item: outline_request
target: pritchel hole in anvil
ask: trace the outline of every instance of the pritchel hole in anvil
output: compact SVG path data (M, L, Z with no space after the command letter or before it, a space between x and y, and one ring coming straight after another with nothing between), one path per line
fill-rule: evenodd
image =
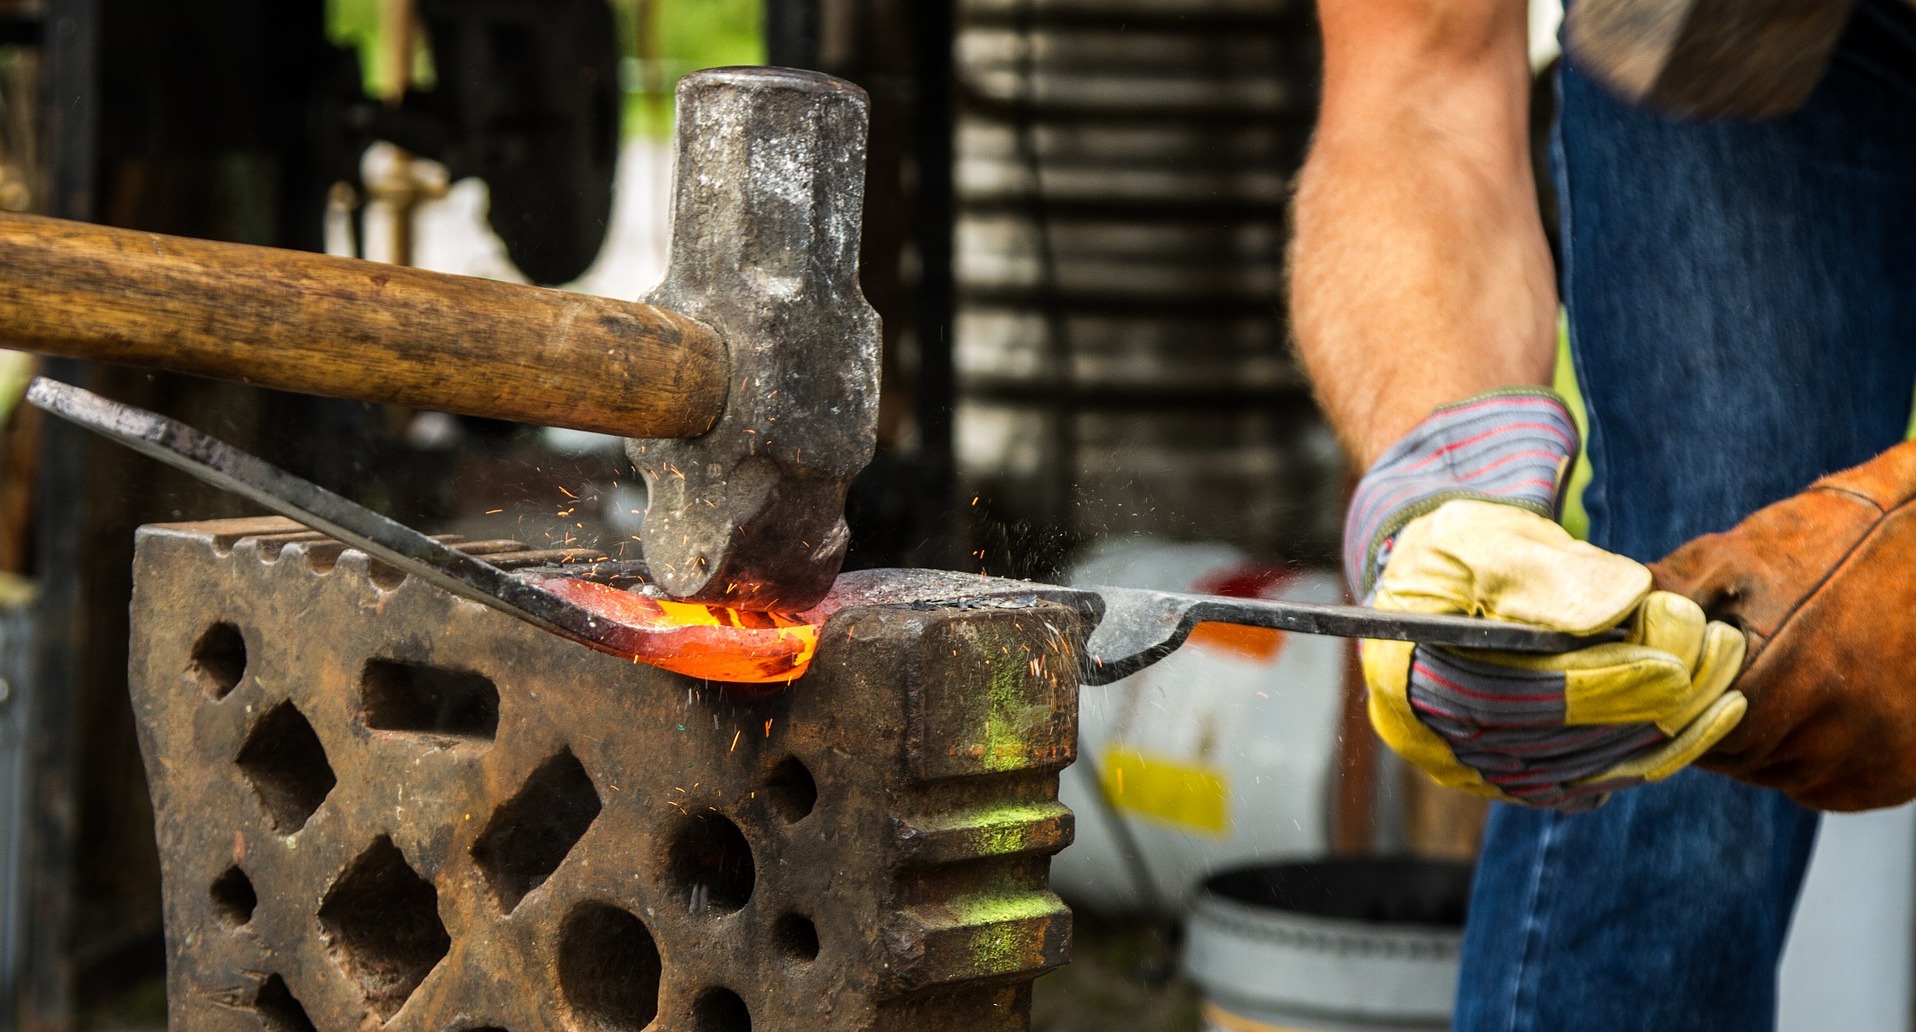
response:
M673 838L668 856L668 868L673 885L692 912L731 912L742 908L749 900L755 884L755 864L751 847L735 823L715 810L692 811L682 820Z
M706 991L695 1003L693 1018L694 1032L750 1032L752 1025L749 1009L742 999L729 989L718 988Z
M305 545L304 557L309 569L318 574L329 574L336 566L338 560L348 546L335 542L316 542Z
M368 560L368 574L375 587L382 591L390 591L395 589L406 580L407 575L404 571L377 560Z
M300 1001L295 998L280 975L274 973L263 982L255 994L252 1005L267 1032L318 1032Z
M337 782L322 745L309 722L289 700L276 706L256 723L234 760L249 781L278 832L287 836L299 831L323 802Z
M379 659L373 659L363 668L361 679L360 718L365 726L374 730L485 741L491 741L496 735L499 716L499 693L493 682L480 674Z
M438 914L436 889L416 873L390 838L382 836L353 861L328 891L317 916L323 939L332 958L359 987L369 1007L381 1020L391 1019L449 950L451 940Z
M189 672L209 697L215 700L224 699L238 684L244 676L247 664L247 652L244 637L234 624L222 622L213 625L200 637L191 650Z
M787 757L774 768L766 783L767 794L779 816L788 822L797 822L810 814L816 805L818 794L817 785L808 768L797 757Z
M231 927L240 927L250 922L258 901L256 892L250 880L243 870L236 865L228 867L212 884L209 891L214 910L223 922Z
M558 971L561 991L575 1016L590 1027L617 1032L636 1032L649 1026L657 1015L662 962L652 935L639 918L615 906L594 902L580 905L567 915L560 932Z
M808 963L816 959L820 951L820 944L815 924L809 918L795 914L787 914L779 919L774 930L775 941L783 952L796 960Z
M568 748L541 765L512 798L495 811L473 846L472 854L502 910L510 914L525 896L545 882L584 834L601 809L601 802L590 776Z

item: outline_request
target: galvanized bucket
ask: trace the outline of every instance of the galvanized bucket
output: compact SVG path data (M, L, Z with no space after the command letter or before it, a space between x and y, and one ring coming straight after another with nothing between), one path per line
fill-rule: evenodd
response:
M1230 869L1207 880L1191 915L1184 960L1186 971L1203 992L1205 1032L1440 1032L1450 1027L1470 870L1467 865L1423 860L1352 858Z

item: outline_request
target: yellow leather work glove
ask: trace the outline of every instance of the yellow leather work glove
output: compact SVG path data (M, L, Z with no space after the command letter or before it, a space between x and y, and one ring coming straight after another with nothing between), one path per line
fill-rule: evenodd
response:
M1399 642L1365 641L1363 657L1372 723L1386 743L1441 783L1501 800L1572 810L1593 809L1614 789L1669 776L1698 757L1734 727L1744 711L1743 696L1727 690L1743 660L1744 638L1732 627L1708 622L1698 606L1679 596L1652 592L1650 571L1631 560L1576 541L1552 520L1558 487L1578 447L1575 426L1556 394L1517 387L1440 408L1380 458L1357 487L1346 531L1347 572L1357 595L1379 609L1506 619L1584 635L1623 626L1627 639L1553 657L1438 648Z
M1616 789L1669 776L1697 759L1736 726L1747 706L1741 693L1727 690L1741 667L1746 639L1735 627L1707 620L1698 604L1678 594L1651 591L1650 572L1640 564L1576 540L1550 520L1511 506L1475 500L1452 500L1400 531L1371 601L1375 608L1433 614L1455 613L1527 623L1581 635L1628 624L1627 639L1559 655L1533 655L1422 647L1409 642L1365 641L1362 647L1371 721L1388 745L1443 784L1493 798L1569 810L1589 809Z

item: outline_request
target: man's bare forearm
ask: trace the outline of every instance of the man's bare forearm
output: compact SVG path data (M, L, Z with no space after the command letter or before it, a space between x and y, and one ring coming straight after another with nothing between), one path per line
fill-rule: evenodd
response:
M1290 273L1291 314L1298 348L1326 411L1353 457L1364 466L1439 405L1508 384L1548 384L1553 364L1557 298L1552 267L1536 204L1527 138L1529 78L1522 3L1494 0L1320 0L1327 49L1323 114L1296 193Z

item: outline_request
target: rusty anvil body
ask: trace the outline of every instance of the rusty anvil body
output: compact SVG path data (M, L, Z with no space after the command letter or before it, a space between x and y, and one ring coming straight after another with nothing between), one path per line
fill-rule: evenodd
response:
M643 304L332 257L176 238L24 216L0 215L0 346L148 366L284 389L619 434L650 489L643 550L656 584L675 598L759 609L809 607L829 590L849 543L842 508L849 483L873 455L878 397L879 322L857 284L868 100L859 87L817 73L746 67L696 73L680 82L671 258L667 276Z
M1087 628L1075 607L1037 600L1015 608L847 608L826 624L812 673L784 691L739 692L609 657L401 575L292 522L269 518L143 528L137 547L131 682L164 863L170 1026L178 1032L386 1029L390 1032L589 1030L687 1032L816 1032L820 1029L979 1032L1028 1028L1030 980L1068 959L1070 914L1048 887L1049 856L1070 841L1073 818L1057 801L1058 772L1074 758L1077 655Z

